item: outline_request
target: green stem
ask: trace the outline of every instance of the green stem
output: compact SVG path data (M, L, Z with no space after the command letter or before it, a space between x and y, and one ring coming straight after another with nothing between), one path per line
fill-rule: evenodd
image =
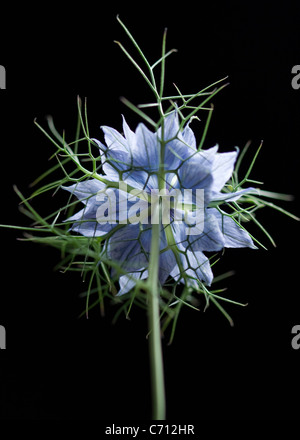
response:
M161 341L160 316L159 301L158 276L158 271L160 244L160 224L152 224L152 230L151 251L149 265L148 290L148 298L149 302L148 307L149 346L152 398L152 420L165 420L165 413L166 411L165 396L163 357ZM159 204L157 204L157 209L159 209Z
M166 412L166 403L164 379L163 357L161 339L160 315L158 282L159 276L160 239L161 223L162 219L160 205L160 201L152 205L154 217L159 214L159 220L158 224L152 224L152 234L149 266L148 287L148 318L149 340L149 349L152 396L152 420L165 420ZM165 147L164 134L164 119L162 119L161 128L160 151L160 164L158 174L158 184L159 190L164 189L165 185L164 154ZM162 117L163 116L162 109L158 108Z

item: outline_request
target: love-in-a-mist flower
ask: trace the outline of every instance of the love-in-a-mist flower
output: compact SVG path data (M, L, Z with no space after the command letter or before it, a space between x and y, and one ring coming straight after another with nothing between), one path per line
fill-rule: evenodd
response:
M161 206L162 194L182 194L183 205L169 201L169 221L161 220L159 270L159 282L163 285L169 276L195 287L202 281L209 286L214 278L206 252L215 252L225 248L255 247L250 235L238 222L221 209L221 204L238 200L243 195L253 191L253 187L229 193L226 184L232 176L238 152L218 153L218 146L205 150L197 150L195 135L187 123L181 130L177 112L173 110L164 120L163 125L155 132L151 131L141 122L134 133L123 118L123 135L111 127L102 127L106 145L95 139L95 143L99 146L102 164L101 179L90 179L65 188L85 204L84 208L68 220L73 223L71 229L90 238L108 234L104 250L106 257L117 262L125 273L119 279L120 295L129 291L135 284L135 279L147 279L150 254L153 217L153 202ZM195 211L201 210L200 220L195 223ZM104 178L112 184L103 183Z

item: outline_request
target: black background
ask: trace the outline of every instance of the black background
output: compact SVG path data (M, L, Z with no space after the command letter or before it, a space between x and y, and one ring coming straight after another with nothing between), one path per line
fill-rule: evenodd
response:
M230 84L213 100L215 108L205 147L219 143L222 152L252 140L248 161L264 139L264 145L251 177L263 181L265 189L296 195L293 202L282 202L282 206L299 216L300 91L291 87L291 68L300 62L300 8L289 2L251 3L229 1L220 3L190 2L182 5L169 2L139 4L135 7L89 3L68 8L52 3L42 7L19 7L5 14L6 27L1 29L0 63L6 67L8 89L0 91L1 131L1 223L27 225L27 221L18 211L18 199L12 188L15 183L26 196L30 194L29 184L47 168L52 146L33 124L34 117L45 127L45 115L52 114L59 130L66 129L67 139L74 137L77 115L76 96L87 97L91 137L101 137L99 126L107 124L121 130L121 113L133 128L140 121L118 99L123 96L136 103L147 102L150 98L146 84L113 41L118 40L135 52L116 19L118 13L153 63L160 55L162 32L168 27L167 49L177 48L179 52L168 59L166 72L170 94L174 81L184 93L193 93L228 74ZM78 296L85 288L79 276L52 271L60 256L54 249L16 241L21 233L2 229L0 320L7 330L7 350L1 350L0 419L93 419L105 421L148 420L151 414L146 317L143 311L134 308L129 322L122 315L116 325L111 324L114 311L108 304L105 319L93 311L89 320L77 319L85 304ZM273 249L258 229L251 229L269 250L227 250L223 258L214 268L215 275L234 269L237 274L223 282L229 298L246 303L248 307L226 306L236 325L232 329L217 309L212 306L204 313L185 309L180 317L174 343L170 346L164 341L168 420L216 420L289 419L298 418L300 350L291 349L291 328L300 323L298 272L299 223L267 208L259 217L276 241L277 247ZM44 214L61 202L59 196L37 200L34 206Z

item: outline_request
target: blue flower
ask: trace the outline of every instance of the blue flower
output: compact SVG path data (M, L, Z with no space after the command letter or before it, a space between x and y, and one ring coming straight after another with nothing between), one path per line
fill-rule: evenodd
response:
M163 133L164 149L163 167L165 191L177 190L180 194L189 189L191 195L189 208L185 210L184 220L180 222L176 221L179 214L183 214L182 207L170 206L170 225L161 224L160 242L159 280L162 286L169 276L197 288L199 280L211 286L213 275L206 252L216 252L226 248L239 248L243 247L256 248L249 234L230 216L219 207L222 203L238 200L242 195L254 191L252 187L234 192L226 191L226 184L232 175L238 152L218 153L218 146L205 150L198 151L194 134L188 124L181 131L176 111L165 117ZM74 223L70 229L87 237L103 236L109 233L106 240L105 251L107 257L117 262L128 275L122 275L119 279L120 288L119 295L126 293L135 285L135 279L146 279L150 253L152 227L150 219L149 203L150 195L158 192L158 175L160 171L160 156L162 128L153 133L141 122L134 133L123 118L123 135L111 127L103 126L105 144L93 138L99 148L102 164L102 178L114 183L121 182L121 186L110 187L100 180L92 179L77 183L64 189L68 190L84 203L84 208L67 220ZM193 206L197 205L197 190L201 190L203 213L201 225L191 233L190 221L193 222ZM172 229L173 243L168 242L167 226ZM124 185L137 191L127 193ZM129 220L135 212L134 222Z

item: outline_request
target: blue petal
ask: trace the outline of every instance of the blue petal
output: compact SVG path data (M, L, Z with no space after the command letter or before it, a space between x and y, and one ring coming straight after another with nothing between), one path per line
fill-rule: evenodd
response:
M126 121L124 116L122 114L123 120L123 132L128 144L129 150L132 153L136 148L136 134L131 130Z
M159 165L159 158L160 146L158 141L157 134L150 131L144 124L140 123L136 130L136 141L132 149L133 161L135 167L140 167L146 171L158 171Z
M194 145L189 145L187 141L194 143L194 139L190 136L189 129L185 132L185 137L180 130L177 111L173 111L165 118L164 123L163 140L165 143L165 151L164 164L165 170L176 170L181 162L191 156L195 151ZM159 140L162 136L162 131L161 126L157 133Z
M143 190L147 190L148 173L144 171L141 171L131 170L122 174L122 179L126 184L131 186L136 189Z
M122 146L118 149L109 151L108 147L100 142L98 139L92 138L92 139L99 147L102 166L102 169L105 174L106 178L111 181L117 181L121 180L121 173L123 169L127 169L128 167L126 164L130 162L128 153L126 149L122 150Z
M102 159L102 168L105 174L108 174L113 172L118 173L118 175L121 181L122 172L130 170L132 167L132 162L129 154L126 152L120 150L116 150L112 152L109 151L106 155L105 159Z
M129 127L123 116L123 129L125 138L113 128L104 126L103 129L107 146L106 152L101 157L103 171L107 179L116 182L122 180L128 184L138 189L151 189L157 182L157 177L153 175L149 175L148 171L157 171L159 164L159 143L157 139L157 134L153 133L143 124L139 124L135 134ZM103 150L103 146L99 141L95 140L101 150Z
M106 145L101 143L98 139L94 138L91 138L91 140L95 142L97 145L99 149L101 160L101 162L105 161L105 153L108 149Z
M220 230L218 221L214 215L210 213L210 209L207 209L204 214L204 224L199 226L201 233L197 234L197 226L193 227L189 227L185 222L178 223L176 228L177 229L173 228L176 242L182 244L186 248L193 250L194 252L199 251L204 251L213 252L220 251L224 246L224 237Z
M192 156L195 152L193 148L189 146L183 141L178 138L170 141L166 143L165 148L165 155L164 164L165 170L177 170L181 163L185 160Z
M62 185L62 189L66 190L77 197L81 202L87 204L94 203L96 196L99 191L103 191L106 187L106 185L100 181L96 179L91 179L86 181L76 183L67 187L63 186Z
M112 230L116 225L107 223L103 224L99 224L96 220L92 221L85 220L83 215L82 220L73 224L71 228L72 231L82 234L83 236L90 237L95 237L102 236L106 234Z
M210 189L213 183L212 168L217 149L218 148L214 147L208 150L203 150L196 152L188 159L182 163L178 171L178 174L181 185L182 188L191 189Z
M66 222L74 222L71 228L74 232L78 232L87 237L102 236L111 230L116 225L110 224L99 224L96 219L97 208L104 202L97 201L97 195L99 191L105 191L106 185L96 179L92 179L87 181L77 183L68 187L61 187L75 195L81 202L85 204L84 208L66 220Z
M105 161L102 166L104 174L103 177L110 181L115 182L122 181L136 189L147 190L151 190L151 183L153 184L156 178L157 183L157 176L153 175L149 175L146 171L141 170L129 169L120 170L120 167L115 163Z
M127 247L129 243L130 251L130 256L124 252L124 246L119 246L115 257L119 262L126 259L125 267L130 271L129 278L125 275L119 278L121 290L118 295L124 294L130 290L135 286L134 278L141 279L147 278L149 272L144 270L148 263L150 257L151 241L151 228L141 232L139 228L133 229L133 227L131 232L124 231L125 239L130 236L129 242L127 239ZM162 228L161 233L160 249L161 253L159 259L159 273L158 278L162 286L176 265L176 260L171 249L168 249L164 232ZM140 249L140 253L144 255L145 259L141 259L137 249ZM131 269L133 267L140 270L135 272ZM109 256L112 257L111 247L109 251ZM132 248L135 253L132 260ZM130 260L130 267L127 263L128 257ZM136 240L136 243L131 244L131 240ZM140 273L144 271L142 277ZM141 265L145 262L145 266ZM139 234L139 241L137 238ZM123 240L121 236L121 241Z
M82 201L85 203L85 208L66 220L69 222L73 221L75 222L71 229L86 236L99 236L105 234L115 227L118 222L126 220L129 209L136 203L136 200L126 193L117 189L109 188L97 180L84 182L65 188L77 196ZM99 196L99 191L96 193L92 192L100 188L101 190L101 199ZM111 212L112 218L107 217ZM101 205L104 212L100 211ZM88 194L90 190L92 195ZM145 206L148 206L145 201Z
M204 230L201 234L197 235L189 235L187 239L190 248L194 251L204 251L213 252L220 251L224 246L224 239L218 227L217 228L216 222L212 216L205 215Z
M98 201L98 205L93 205L89 208L85 207L80 211L66 220L66 222L74 222L70 229L83 235L88 237L101 236L106 234L112 230L117 224L113 222L109 223L106 218L103 217L102 222L101 222L97 211L100 205ZM118 214L117 219L118 221Z
M215 156L213 165L212 170L213 178L213 182L212 191L216 192L220 191L231 177L234 169L234 165L237 157L237 151L233 152L223 153L217 153Z
M104 173L108 175L116 173L119 171L129 170L132 166L132 157L129 144L127 140L115 129L107 126L102 126L102 128L107 148L105 152L101 157L103 168Z
M188 284L196 288L198 287L197 280L203 281L210 286L212 282L213 278L213 274L210 266L209 259L200 251L191 251L187 250L183 255L181 252L180 256L184 271L186 275L189 279ZM183 279L178 266L176 266L171 273L171 276L176 280L181 279L181 281L185 283L184 277Z
M224 243L224 247L231 248L235 248L248 247L253 249L257 249L253 242L253 241L247 231L239 226L233 219L224 213L223 214L214 208L210 208L209 210L215 217L217 219L220 230L224 237L225 242Z
M158 182L157 175L153 174L154 175L149 175L147 172L138 170L132 170L128 172L125 172L122 174L122 178L125 183L137 189L144 190L149 193L152 189L157 189L158 187Z
M211 202L215 202L222 201L230 202L238 200L242 195L247 194L256 194L260 191L252 187L250 187L239 191L226 193L217 192L213 192L211 195Z
M210 266L209 259L200 251L187 251L187 257L189 268L187 271L187 275L192 277L196 275L198 279L203 280L206 284L210 286L212 282L213 278L213 274Z
M148 277L148 271L146 270L140 270L142 271L135 272L131 272L127 275L124 275L119 278L120 289L117 295L118 296L124 295L124 294L129 292L136 284L135 280L140 280L144 279Z
M178 137L179 131L179 126L178 115L177 111L172 111L171 113L164 118L164 141L168 141L174 138ZM161 126L158 131L158 136L161 140L162 133Z
M188 124L187 124L183 130L182 132L182 136L183 140L187 145L191 147L191 149L195 150L197 149L196 145L196 141L195 136ZM192 151L189 152L192 153Z
M152 132L141 122L137 127L135 133L131 130L126 122L125 118L123 116L123 128L124 134L128 144L131 161L133 167L145 171L157 171L159 167L159 143L157 138L157 134Z
M101 126L102 129L104 133L104 136L105 140L108 150L112 153L115 151L122 151L130 155L130 150L127 139L124 138L118 131L111 127L107 126Z
M151 229L142 229L140 224L128 224L115 232L111 237L108 242L107 252L108 258L117 262L121 265L124 270L131 272L148 266L150 245L151 241Z
M122 174L118 168L117 169L116 165L112 166L106 159L102 162L102 169L104 173L103 177L109 181L113 182L117 182L121 180L122 180Z

